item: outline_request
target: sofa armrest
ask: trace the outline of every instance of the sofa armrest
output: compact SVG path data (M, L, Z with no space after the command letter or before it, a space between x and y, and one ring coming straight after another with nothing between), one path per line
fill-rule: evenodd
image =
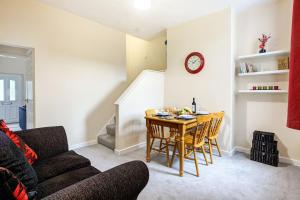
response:
M41 200L81 200L85 199L92 200L121 200L130 200L137 199L139 194L147 184L149 177L149 172L147 166L141 161L133 161L116 167L84 180L48 196Z
M28 146L34 150L37 154L39 159L43 160L43 159L51 157L68 151L68 145L67 138L65 130L62 126L57 126L59 127L49 127L32 129L21 131L17 131L16 134L21 137Z

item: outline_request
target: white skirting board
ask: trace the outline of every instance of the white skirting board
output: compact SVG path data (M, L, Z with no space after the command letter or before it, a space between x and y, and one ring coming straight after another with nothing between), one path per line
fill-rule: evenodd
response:
M71 150L73 150L85 147L90 146L97 144L97 140L91 140L89 141L83 142L78 144L70 145L69 148Z
M142 148L144 148L146 146L146 142L141 142L143 143L140 143L136 145L131 146L124 149L118 150L120 149L116 149L114 150L117 155L122 155L129 152Z
M279 156L279 162L289 164L296 166L300 166L300 160L297 160L289 158L283 156ZM237 146L232 150L234 155L235 152L240 152L248 154L250 154L250 149L238 146Z
M234 155L236 151L234 149L230 151L224 150L221 149L223 155L229 156L233 156ZM217 148L214 146L212 147L214 152L214 150L217 151Z

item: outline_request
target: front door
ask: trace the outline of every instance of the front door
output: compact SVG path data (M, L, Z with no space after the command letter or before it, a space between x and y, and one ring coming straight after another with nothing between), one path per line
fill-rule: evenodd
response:
M15 123L19 122L19 118L18 109L23 103L23 89L22 85L23 77L22 75L12 74L0 74L0 119L4 119L7 123Z

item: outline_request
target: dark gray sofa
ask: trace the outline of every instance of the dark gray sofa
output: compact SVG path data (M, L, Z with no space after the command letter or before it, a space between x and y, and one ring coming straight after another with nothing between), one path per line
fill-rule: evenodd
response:
M49 200L127 200L136 199L147 183L149 178L149 172L147 166L141 161L133 161L116 167L104 172L101 172L92 166L89 160L73 151L69 151L66 133L63 127L48 127L15 132L38 154L38 159L33 165L38 177L38 182L37 189L38 199Z

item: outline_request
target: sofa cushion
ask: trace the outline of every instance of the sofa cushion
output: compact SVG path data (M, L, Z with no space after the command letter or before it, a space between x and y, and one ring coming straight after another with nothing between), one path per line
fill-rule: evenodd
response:
M25 186L27 191L33 191L37 185L38 181L36 173L32 167L28 162L23 153L8 137L6 134L1 131L0 132L0 166L5 168L11 171Z
M67 136L65 130L62 126L57 126L59 127L52 127L38 128L20 131L16 131L15 133L27 144L37 153L39 161L40 160L41 160L55 156L68 151L68 145Z
M69 186L74 184L80 181L93 176L97 174L102 173L100 171L95 168L91 166L83 168L82 168L67 172L58 176L56 176L38 184L37 188L38 194L38 199L41 198L45 197L62 189Z
M7 124L3 121L5 120L0 120L0 130L6 134L19 149L23 152L29 163L30 164L32 165L37 159L37 155L22 139L8 128Z
M37 174L39 182L41 182L45 181L45 180L64 173L68 171L78 169L84 167L90 166L91 162L86 158L80 155L79 155L73 151L69 151L43 160L38 160L33 166Z

